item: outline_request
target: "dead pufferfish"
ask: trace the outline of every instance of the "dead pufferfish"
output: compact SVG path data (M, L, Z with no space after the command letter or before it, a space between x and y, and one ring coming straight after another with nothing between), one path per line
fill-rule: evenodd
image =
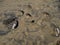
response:
M15 17L11 18L11 17L3 21L3 24L7 26L5 27L8 27L8 29L16 29L18 26L18 19Z

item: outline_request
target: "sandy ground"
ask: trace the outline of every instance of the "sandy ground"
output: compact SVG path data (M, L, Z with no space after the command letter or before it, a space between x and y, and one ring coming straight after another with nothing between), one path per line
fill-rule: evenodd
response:
M0 0L0 45L60 45L60 4L59 6L60 2L59 0ZM10 20L11 19L14 17L17 17L18 22L18 26L14 29L10 28L13 26L9 26L12 24L8 24L8 25L3 23L5 23L4 19L5 20L9 18L11 16ZM58 31L55 31L58 29L59 30L59 34ZM8 20L5 22L7 23L8 21ZM14 23L13 21L12 25ZM58 36L55 35L58 34Z

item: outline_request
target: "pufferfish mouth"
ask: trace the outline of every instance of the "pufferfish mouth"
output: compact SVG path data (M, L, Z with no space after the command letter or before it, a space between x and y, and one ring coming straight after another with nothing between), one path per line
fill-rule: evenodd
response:
M12 29L16 29L18 26L18 20L16 20L12 25Z

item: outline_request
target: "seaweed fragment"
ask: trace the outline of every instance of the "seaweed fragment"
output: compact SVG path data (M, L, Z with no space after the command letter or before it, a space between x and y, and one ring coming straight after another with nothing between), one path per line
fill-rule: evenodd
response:
M9 30L7 31L0 31L0 36L2 36L7 34L11 31Z

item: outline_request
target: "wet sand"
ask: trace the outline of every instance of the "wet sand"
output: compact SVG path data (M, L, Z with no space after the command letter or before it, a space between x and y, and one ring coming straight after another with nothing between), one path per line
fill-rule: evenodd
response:
M60 1L58 0L0 0L0 45L60 45ZM16 20L18 21L18 25L13 29L12 28L13 24L17 21ZM17 19L14 18L15 16L16 18Z

